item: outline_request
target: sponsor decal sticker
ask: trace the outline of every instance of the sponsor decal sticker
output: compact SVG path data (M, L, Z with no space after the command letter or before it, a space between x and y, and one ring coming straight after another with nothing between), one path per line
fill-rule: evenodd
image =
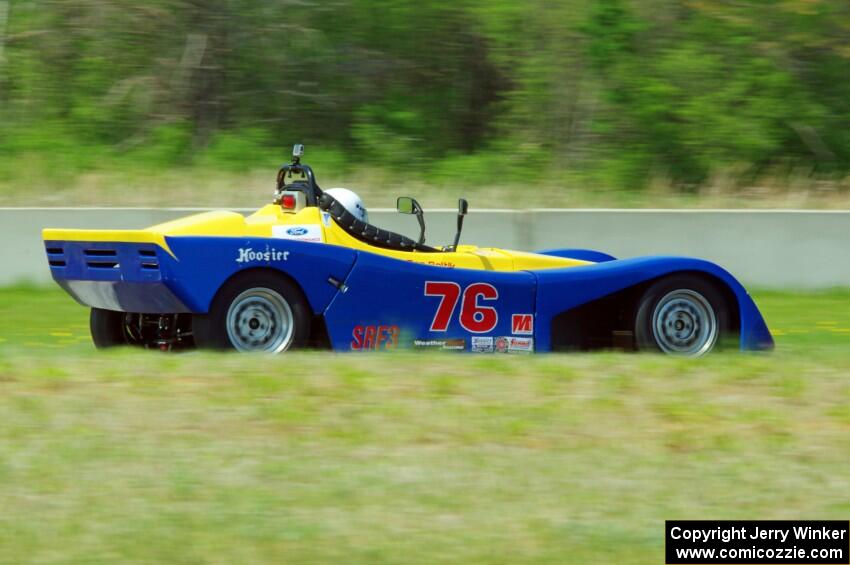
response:
M515 337L510 337L508 343L508 353L530 353L534 351L533 342L533 338Z
M398 325L358 325L353 328L352 335L352 340L350 346L352 351L388 350L395 349L398 345L400 331Z
M471 351L481 353L494 353L494 338L486 336L471 336Z
M455 268L456 264L445 260L441 261L429 260L416 260L408 259L407 262L414 262L420 264L424 264L448 268Z
M294 240L314 242L322 242L323 238L321 226L317 224L308 224L306 225L288 225L272 226L272 236L276 238Z
M329 213L327 212L322 212L321 215L324 226L329 227L330 227L331 223L331 217Z
M274 249L267 245L264 250L255 250L252 248L239 248L237 257L234 262L241 264L251 262L283 262L288 261L289 251L282 251Z
M456 339L415 339L412 345L416 348L423 348L443 350L465 350L466 343L464 338L458 338Z
M534 342L533 338L527 337L505 336L495 337L494 344L495 353L507 353L511 354L524 353L530 353L534 351Z
M518 335L533 335L533 322L534 318L532 314L512 314L512 333Z

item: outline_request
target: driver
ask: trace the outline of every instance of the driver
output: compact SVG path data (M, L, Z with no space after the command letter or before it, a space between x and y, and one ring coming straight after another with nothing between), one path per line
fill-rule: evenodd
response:
M358 220L364 223L368 224L368 212L361 198L354 191L344 188L332 188L324 191L332 197L338 202L350 213Z

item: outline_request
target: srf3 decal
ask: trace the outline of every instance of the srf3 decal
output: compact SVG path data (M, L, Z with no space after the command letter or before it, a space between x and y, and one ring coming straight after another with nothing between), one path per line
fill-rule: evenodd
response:
M378 350L387 350L396 348L398 346L400 330L397 325L358 325L353 328L352 335L351 350L357 351Z

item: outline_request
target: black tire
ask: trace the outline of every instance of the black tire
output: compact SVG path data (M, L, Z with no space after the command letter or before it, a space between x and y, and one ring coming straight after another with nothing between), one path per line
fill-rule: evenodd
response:
M96 348L101 349L125 345L129 344L128 343L124 320L125 316L124 312L119 312L95 308L92 308L90 315L90 330L93 341Z
M723 294L714 283L700 276L688 274L666 276L653 283L643 294L639 300L635 320L635 339L638 350L653 351L696 357L701 356L721 347L732 338L731 323L731 308Z
M287 350L302 348L307 344L310 333L311 311L301 289L286 277L271 271L252 271L237 276L223 285L212 301L208 314L192 316L192 329L196 346L203 349L258 351L277 353ZM280 332L290 336L281 347L273 347L277 337L268 337L268 342L264 342L265 337L259 336L254 350L250 348L252 336L242 336L239 321L249 317L251 324L259 318L258 327L244 330L262 332L269 328L283 327L282 319L275 317L278 298L283 300L291 313L291 335L286 329ZM261 305L251 310L244 303L252 298ZM230 332L228 330L228 316L234 307ZM268 309L264 309L263 300L270 301ZM258 312L258 317L251 318L250 312ZM230 333L238 342L231 340Z

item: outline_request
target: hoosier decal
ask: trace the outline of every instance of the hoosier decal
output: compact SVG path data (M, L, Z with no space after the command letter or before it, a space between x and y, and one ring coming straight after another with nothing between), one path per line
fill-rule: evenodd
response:
M256 251L251 248L238 248L238 256L235 261L237 263L244 263L256 261L273 262L284 262L288 260L289 251L280 251L271 248L267 245L264 251Z

